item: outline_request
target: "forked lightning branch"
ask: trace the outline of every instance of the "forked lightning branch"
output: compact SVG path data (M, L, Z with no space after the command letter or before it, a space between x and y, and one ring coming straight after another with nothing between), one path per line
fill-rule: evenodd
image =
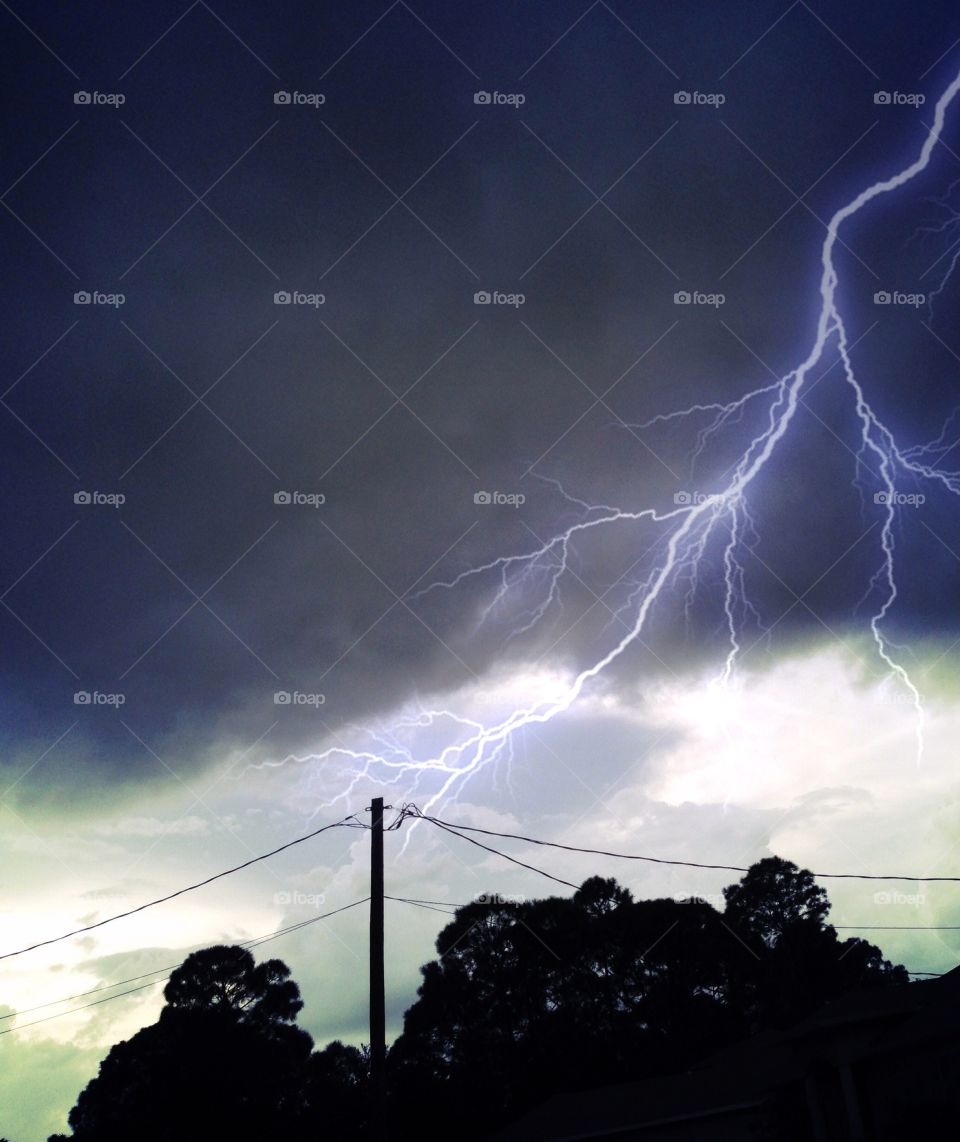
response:
M846 325L837 300L839 272L834 258L844 225L879 199L898 192L929 167L960 86L959 74L937 100L932 122L912 163L864 189L831 216L820 252L819 315L807 356L786 375L729 403L707 402L653 419L699 423L699 449L712 434L739 425L739 414L749 405L763 427L754 435L746 434L723 486L708 492L683 491L675 495L672 507L620 508L581 502L581 518L526 553L501 555L419 592L456 591L470 580L489 581L493 597L484 614L514 606L518 617L513 633L532 629L560 599L560 584L575 573L572 559L578 538L625 524L639 524L658 535L654 563L630 596L624 634L609 635L607 649L552 691L516 695L516 704L499 716L472 716L447 708L422 708L399 717L387 728L367 729L362 749L338 743L321 753L284 760L341 764L350 778L339 799L347 799L366 781L425 789L427 808L456 796L474 774L509 759L520 731L548 723L573 708L585 691L645 635L656 606L688 593L690 582L707 559L716 561L722 583L721 602L726 651L718 665L715 686L728 687L736 670L743 640L739 617L757 612L745 595L745 562L756 533L749 502L759 478L792 428L799 403L812 372L831 354L842 366L842 376L856 420L859 440L855 477L869 472L876 483L867 507L876 513L876 569L864 591L875 601L867 624L878 660L906 698L905 715L914 718L917 761L924 755L924 712L920 692L885 632L886 620L898 597L896 526L900 512L923 502L918 485L960 496L960 472L939 466L944 450L931 445L903 447L876 412L852 362ZM420 752L409 744L412 737L418 741L452 740ZM476 503L500 503L497 492L477 493ZM531 610L530 590L540 593ZM641 551L651 547L648 534Z

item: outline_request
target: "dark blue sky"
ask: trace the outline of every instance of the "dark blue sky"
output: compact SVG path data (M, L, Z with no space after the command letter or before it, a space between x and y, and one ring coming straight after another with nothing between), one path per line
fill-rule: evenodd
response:
M456 685L508 654L542 653L558 635L549 628L504 649L503 630L475 631L490 583L414 601L411 586L531 545L576 515L545 476L587 502L667 506L678 489L711 489L737 434L689 474L694 432L675 425L638 435L623 428L688 404L733 399L795 366L808 349L816 316L822 221L855 192L914 156L936 97L960 65L960 12L951 4L597 3L294 3L254 6L223 1L212 5L22 4L1 14L4 92L2 313L6 396L0 419L3 633L2 762L12 781L71 725L70 738L18 783L18 797L65 799L110 783L138 789L158 775L156 761L127 728L189 772L229 746L251 744L277 719L274 691L324 692L325 709L285 710L262 755L315 746L324 733L420 691ZM867 333L856 354L878 410L908 446L935 437L957 401L956 286L948 285L933 314L874 306L876 289L927 290L944 240L916 231L946 217L935 202L960 174L960 135L953 120L928 174L845 232L841 293L852 336ZM762 535L750 593L768 623L817 583L777 629L784 646L822 629L851 627L878 557L868 543L831 569L862 528L851 453L858 431L836 369L823 382L764 484L755 515ZM903 519L903 593L890 625L897 637L954 636L957 562L929 530L949 536L953 509L931 497L925 528ZM717 621L709 570L687 628L671 603L658 613L653 642L672 667L713 652ZM611 584L637 556L635 533L581 549L578 571L594 590ZM551 654L578 663L595 648L603 623L589 618ZM523 509L476 507L478 489L525 493ZM724 293L723 309L674 305L676 290ZM75 706L78 691L124 694L123 710ZM524 294L523 307L475 305L479 290ZM324 494L323 507L274 504L278 490ZM925 94L926 106L876 104L876 91ZM77 290L125 295L122 306L74 304ZM275 305L277 290L325 295L323 305ZM123 506L74 504L78 490L125 496ZM564 600L570 622L591 603L574 582ZM722 106L674 102L678 91L725 96ZM274 102L278 90L324 96L322 104ZM478 90L523 96L524 103L475 103ZM74 103L79 91L124 96L124 102ZM638 657L625 670L657 670Z

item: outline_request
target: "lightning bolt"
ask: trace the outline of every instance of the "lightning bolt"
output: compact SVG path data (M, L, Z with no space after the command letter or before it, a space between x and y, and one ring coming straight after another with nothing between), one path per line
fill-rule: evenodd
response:
M884 623L899 595L895 570L898 481L927 481L954 495L960 495L960 473L938 466L948 448L949 421L937 441L903 450L870 403L852 365L848 334L837 302L838 272L833 258L843 225L880 197L898 191L926 169L943 130L946 113L960 90L960 73L937 100L932 123L915 160L895 174L864 189L831 216L821 249L820 306L813 344L801 364L781 378L728 403L707 403L660 415L632 428L642 429L675 420L709 417L698 433L694 462L713 436L741 420L748 407L760 426L724 476L725 486L710 495L683 497L668 511L650 507L630 511L608 505L590 505L558 489L579 511L579 519L526 553L499 556L418 592L455 591L471 580L493 578L497 584L482 616L515 606L515 635L534 628L559 600L562 580L569 571L573 544L594 531L633 526L656 529L658 537L650 571L632 586L626 603L615 614L623 630L602 655L575 674L501 715L468 717L454 711L421 706L384 727L362 727L368 746L360 750L338 743L318 754L294 755L272 764L339 762L350 777L346 788L335 800L347 799L365 782L417 788L426 777L432 778L424 811L459 793L479 771L511 760L515 741L523 729L547 724L574 706L585 690L634 645L641 645L654 607L680 583L687 582L687 610L711 542L722 543L721 571L726 652L715 686L729 686L742 650L741 632L746 614L759 624L760 616L746 596L743 556L758 538L747 495L790 429L811 372L830 354L842 365L843 383L849 388L859 427L858 464L875 473L880 486L873 503L879 512L879 563L866 596L878 596L868 623L878 658L909 696L915 717L917 761L923 759L924 713L920 693L884 632ZM959 246L940 285L945 284L960 257Z
M953 204L952 200L955 192L960 183L960 178L951 183L946 192L934 202L947 216L937 224L919 228L921 233L932 234L941 240L947 239L947 248L926 272L931 273L940 263L946 263L938 282L927 298L928 314L932 320L934 303L944 290L953 275L960 260L960 212Z

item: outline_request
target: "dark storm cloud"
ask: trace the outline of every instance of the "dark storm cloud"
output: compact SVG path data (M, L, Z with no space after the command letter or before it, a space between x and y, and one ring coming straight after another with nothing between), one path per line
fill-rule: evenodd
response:
M275 723L260 752L315 746L325 732L410 695L467 681L505 653L543 654L656 535L634 528L582 546L565 613L531 640L504 651L502 626L477 635L475 621L492 584L477 579L460 594L407 599L409 588L504 553L526 549L577 514L539 475L560 479L573 496L626 506L668 505L679 488L707 489L735 454L726 445L691 473L691 433L668 429L638 438L622 426L692 402L730 399L796 365L808 349L815 319L821 221L862 186L912 157L954 56L927 70L960 33L949 6L871 5L815 14L801 3L768 32L782 8L772 4L594 5L563 3L454 6L425 0L413 5L286 5L281 11L199 3L151 49L182 9L101 6L95 14L35 3L19 11L49 50L10 17L3 52L9 108L4 178L10 258L0 289L8 329L3 439L4 739L11 780L71 730L17 786L36 795L192 772L215 746L248 747ZM821 384L759 492L755 513L764 533L750 589L771 622L833 564L864 528L849 451L857 431L836 368ZM935 436L949 411L958 364L912 313L885 313L858 353L883 415L912 442ZM842 267L855 337L877 320L873 290L914 287L937 248L907 239L958 171L945 147L936 168L898 210L879 210L852 229ZM902 543L934 573L912 577L903 623L921 629L946 620L944 584L956 583L956 561L908 520ZM847 625L877 560L868 542L826 575L806 601L833 628ZM717 616L704 605L687 634L671 608L656 620L656 644L673 668L710 649ZM548 655L576 662L595 649L609 614L598 608ZM725 292L723 313L674 306L676 289ZM477 489L525 493L523 510L474 506ZM879 89L926 92L926 109L875 105ZM325 694L323 709L278 709L279 690ZM474 305L477 290L525 294L523 308ZM676 105L675 91L723 92L723 108ZM77 290L125 294L123 306L73 304ZM75 706L75 691L124 695L123 706ZM73 503L78 490L125 495L122 507ZM323 507L273 503L279 490L325 495ZM74 104L77 90L125 95L123 106ZM323 305L274 305L276 291L324 294ZM933 326L947 343L956 301L948 290ZM476 90L524 95L524 105L474 103ZM822 627L800 606L782 625L795 634ZM324 96L323 105L274 103L277 90ZM927 524L948 536L942 504L931 502Z

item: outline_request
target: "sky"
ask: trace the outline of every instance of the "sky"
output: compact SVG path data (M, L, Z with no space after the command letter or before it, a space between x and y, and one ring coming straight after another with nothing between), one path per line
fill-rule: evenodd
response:
M837 210L918 159L939 99L960 71L960 12L947 3L682 2L652 7L629 0L316 2L66 6L3 2L3 316L0 775L2 951L11 951L139 905L367 807L372 796L431 808L446 819L578 845L739 866L774 852L816 871L952 876L960 837L953 757L960 721L956 479L957 406L960 107L951 105L923 171L845 220L831 254L850 373L832 336L817 354L825 237ZM159 987L67 1015L73 1004L27 1009L179 962L192 947L254 938L356 901L368 893L367 834L343 829L129 919L3 962L0 1122L12 1142L39 1142L55 1131L111 1044L157 1017ZM956 967L960 913L953 885L827 881L835 924L853 925L914 972ZM265 945L289 964L307 1003L300 1021L318 1040L365 1041L365 917L361 906ZM537 897L559 887L418 822L387 836L388 893L462 903L485 891ZM735 874L667 869L506 844L510 852L575 883L594 873L617 876L639 896L717 895ZM395 1035L445 916L391 901L387 918L389 1026ZM743 498L729 496L730 474L781 411L774 386L811 358L799 403ZM879 441L914 465L895 472L896 509L881 502L893 476L862 438L867 406ZM695 521L662 587L657 578L686 519Z

